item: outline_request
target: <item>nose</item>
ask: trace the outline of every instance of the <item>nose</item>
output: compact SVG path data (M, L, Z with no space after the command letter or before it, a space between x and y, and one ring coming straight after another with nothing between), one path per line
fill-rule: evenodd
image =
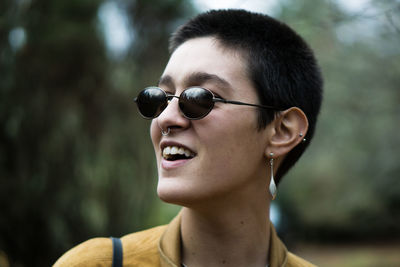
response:
M190 120L189 120L182 115L179 109L179 105L178 102L179 98L173 97L169 102L167 106L159 116L155 119L158 124L158 125L163 131L167 131L168 128L173 132L179 131L187 128L190 124Z

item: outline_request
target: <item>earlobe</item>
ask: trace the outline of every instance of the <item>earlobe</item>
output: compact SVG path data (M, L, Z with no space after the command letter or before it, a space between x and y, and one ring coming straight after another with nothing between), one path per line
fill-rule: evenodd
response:
M290 151L301 142L302 142L306 135L308 128L308 120L306 116L302 110L296 107L293 107L281 112L271 124L272 129L268 147L267 153L273 152L278 157L286 154Z

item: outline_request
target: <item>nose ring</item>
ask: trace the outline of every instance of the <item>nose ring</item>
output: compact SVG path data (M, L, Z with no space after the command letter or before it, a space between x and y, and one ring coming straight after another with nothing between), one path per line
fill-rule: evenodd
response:
M170 127L167 127L167 131L164 131L162 127L160 125L157 119L157 124L161 131L162 136L168 136L170 132Z
M170 128L168 126L167 131L164 131L160 126L161 130L161 134L164 136L168 136L170 132Z

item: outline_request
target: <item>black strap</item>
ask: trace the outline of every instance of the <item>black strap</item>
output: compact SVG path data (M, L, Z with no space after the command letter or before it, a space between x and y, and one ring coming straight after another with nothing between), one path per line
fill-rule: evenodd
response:
M112 267L122 267L123 265L123 252L122 243L120 239L118 238L111 237L113 246L113 254Z

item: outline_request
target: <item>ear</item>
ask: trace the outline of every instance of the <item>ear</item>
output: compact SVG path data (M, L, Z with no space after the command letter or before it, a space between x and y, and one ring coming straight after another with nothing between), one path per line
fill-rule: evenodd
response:
M307 132L308 128L308 120L306 116L302 110L296 107L292 107L280 113L269 126L269 140L267 148L266 155L269 155L272 151L276 157L284 156L289 152L302 141Z

